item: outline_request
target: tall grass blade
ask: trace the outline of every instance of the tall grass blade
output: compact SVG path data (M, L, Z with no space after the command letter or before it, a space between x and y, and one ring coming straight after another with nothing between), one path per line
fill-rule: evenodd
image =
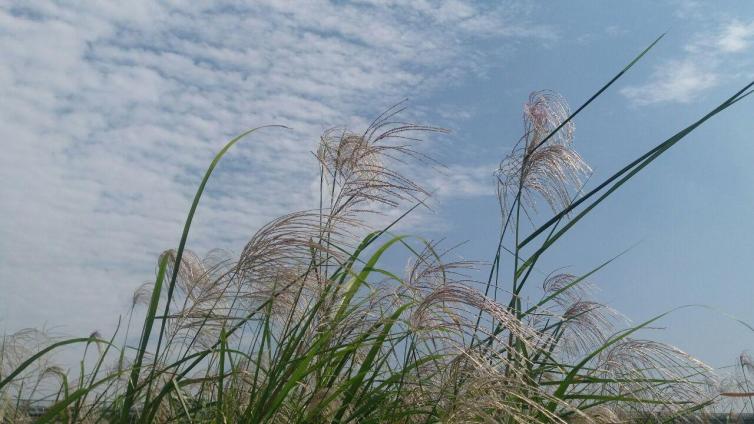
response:
M129 418L130 413L136 392L144 356L145 355L151 334L162 290L163 283L169 259L168 255L163 255L160 259L157 278L151 295L149 307L144 323L142 334L134 363L131 368L131 372L121 414L121 422L125 424ZM150 385L152 380L150 378Z
M546 230L590 198L625 174L628 174L618 181L602 196L589 205L587 209L570 221L542 247L546 249L592 209L642 169L686 136L705 122L750 94L747 90L754 85L752 81L704 116L639 157L607 179L602 183L546 222L519 243L518 247L521 248L525 246Z

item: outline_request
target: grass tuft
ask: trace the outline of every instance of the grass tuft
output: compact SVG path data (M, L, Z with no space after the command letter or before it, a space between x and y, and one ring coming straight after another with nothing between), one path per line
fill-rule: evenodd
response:
M534 283L535 264L566 232L630 179L698 127L748 95L751 83L703 116L585 193L590 168L573 148L573 119L638 62L663 36L659 37L573 113L563 98L550 91L533 92L524 108L524 134L496 171L502 223L487 282L470 278L479 263L452 260L453 250L417 237L391 235L392 227L425 201L429 191L400 171L408 164L434 164L414 147L421 134L446 132L440 128L399 121L402 103L388 109L360 133L339 127L324 132L315 155L320 171L319 203L308 210L289 213L258 229L236 259L213 252L204 258L187 249L186 243L204 188L218 163L234 144L258 129L250 130L229 141L211 162L193 199L177 249L160 254L155 282L136 289L120 347L114 344L119 330L106 341L99 334L57 341L30 329L3 338L0 347L0 422L85 422L132 423L175 422L374 423L493 422L518 423L615 422L633 419L658 422L699 417L722 399L746 399L750 406L752 359L742 355L739 390L718 391L713 370L680 349L638 337L641 331L664 317L669 311L631 327L618 313L590 298L589 279L613 259L582 275L551 274L542 281L540 300L527 303L520 294ZM77 344L84 350L77 377L49 362L50 353ZM414 205L384 228L370 232L371 217L388 209L405 207L407 202ZM127 345L133 312L143 305L147 309L137 346ZM409 260L404 274L386 267L384 255L400 250ZM537 222L537 204L545 202L555 215L525 235L530 223ZM29 399L50 400L47 408L36 409Z

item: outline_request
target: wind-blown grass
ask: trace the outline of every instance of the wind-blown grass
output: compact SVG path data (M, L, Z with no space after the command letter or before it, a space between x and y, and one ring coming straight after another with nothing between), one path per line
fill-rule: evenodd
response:
M42 412L37 422L340 422L615 422L621 419L673 420L705 409L718 399L712 369L672 346L637 338L638 332L666 314L629 327L616 312L590 298L587 280L610 261L583 275L551 274L542 283L542 299L527 305L520 296L525 286L535 283L531 273L541 256L601 202L700 125L748 95L751 83L707 114L583 194L582 190L591 170L573 148L573 118L593 102L658 42L658 38L572 114L563 98L549 91L532 93L524 109L524 134L496 171L502 218L498 244L483 289L467 275L474 263L453 261L440 244L415 237L392 235L391 228L425 200L429 192L398 169L403 162L432 162L414 149L413 142L423 133L445 130L398 121L401 105L389 109L361 133L337 128L324 133L315 156L320 166L320 204L277 218L257 231L236 259L214 252L203 258L186 249L186 241L206 183L223 156L253 129L231 140L212 161L195 196L177 249L164 252L159 258L155 282L136 289L121 346L99 335L56 341L31 330L4 337L0 349L0 421L29 421L32 411L19 399L47 395L53 404ZM45 362L51 352L71 344L85 347L78 376ZM379 231L369 231L370 216L384 209L400 207L410 201L416 205ZM409 265L402 275L382 265L385 253L399 249L409 256ZM127 344L133 311L142 304L147 312L136 346ZM542 200L553 210L553 218L524 235Z

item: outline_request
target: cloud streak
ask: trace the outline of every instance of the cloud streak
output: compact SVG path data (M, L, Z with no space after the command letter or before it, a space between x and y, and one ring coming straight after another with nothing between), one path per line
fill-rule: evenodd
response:
M649 81L643 84L626 87L620 93L637 105L645 105L659 103L688 103L696 99L706 91L715 87L734 76L735 70L739 69L742 63L751 63L747 60L741 60L740 53L749 50L754 39L754 21L749 24L734 20L721 25L714 31L695 34L692 41L685 45L686 56L665 61L655 68Z
M664 102L688 103L695 99L701 91L714 87L718 84L720 77L715 71L706 69L692 59L676 61L668 61L654 71L649 83L639 86L626 87L620 91L623 95L632 100L635 104L642 105Z

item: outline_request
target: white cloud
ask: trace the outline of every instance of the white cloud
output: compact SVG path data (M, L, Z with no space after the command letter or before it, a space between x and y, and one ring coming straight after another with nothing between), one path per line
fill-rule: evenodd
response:
M751 44L752 40L754 37L754 22L748 24L744 24L738 21L734 21L726 27L717 41L718 46L725 52L739 52L747 49Z
M431 180L430 185L436 189L435 193L441 197L461 197L491 195L496 193L495 179L493 171L500 165L494 164L486 164L488 165L468 166L452 165L428 177Z
M534 37L548 41L554 37L548 29L527 24L514 6L481 6L469 1L366 2L335 4L325 1L299 2L156 2L136 0L124 3L90 2L75 7L40 1L16 2L0 1L0 118L3 149L0 158L0 266L0 325L10 330L27 325L64 325L67 331L83 332L112 325L115 314L124 311L131 289L152 277L156 253L176 244L192 194L209 159L225 139L253 125L280 123L294 127L293 131L265 130L240 144L217 170L198 213L189 244L199 252L214 247L238 248L262 222L280 213L312 205L311 179L315 172L310 153L323 127L341 124L361 125L382 108L406 96L430 92L454 76L484 71L484 57L473 52L473 40L483 37ZM457 169L444 194L473 193L478 175Z
M733 62L730 55L748 50L754 38L754 21L748 24L734 20L720 26L713 32L705 31L695 34L692 41L685 46L686 56L679 59L671 59L657 66L649 81L641 85L627 87L621 90L622 94L638 105L666 102L687 103L695 99L707 90L713 88L734 74L734 70L740 68L742 63L750 63L737 57Z
M717 84L719 77L713 72L702 69L699 65L689 60L683 61L670 61L657 68L653 75L650 83L636 87L628 87L621 90L622 94L637 104L642 105L661 102L670 102L687 103L696 98L700 92Z

